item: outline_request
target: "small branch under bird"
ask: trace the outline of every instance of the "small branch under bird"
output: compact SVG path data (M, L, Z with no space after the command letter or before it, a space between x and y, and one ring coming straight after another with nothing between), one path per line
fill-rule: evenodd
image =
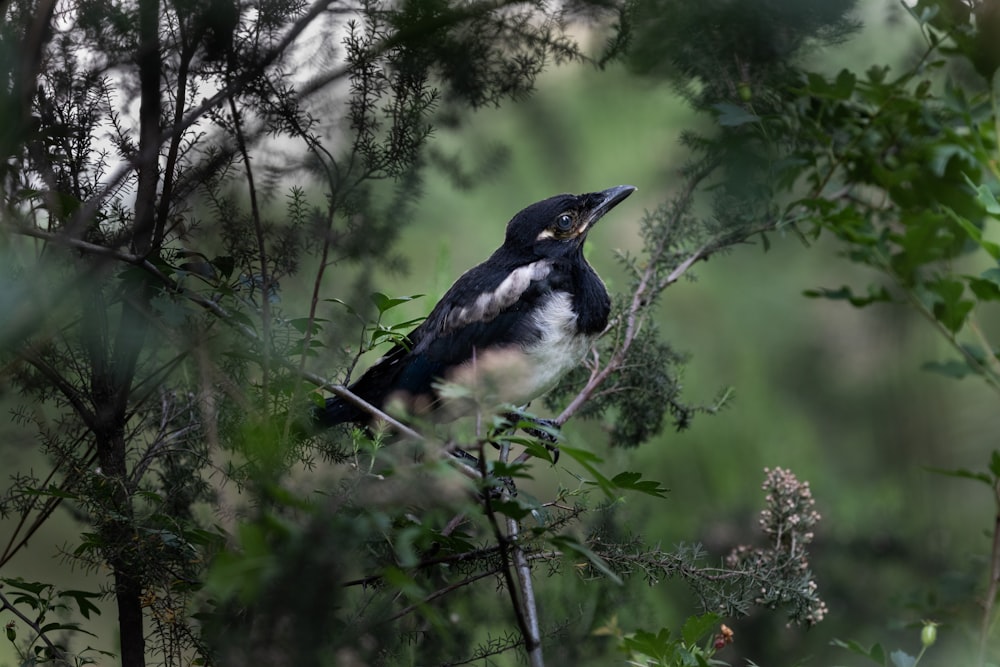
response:
M466 386L479 397L485 388L495 403L524 405L554 387L563 375L581 363L599 334L607 327L611 301L604 283L583 256L584 241L596 222L636 190L633 186L623 185L581 195L562 194L540 201L520 211L507 224L504 242L486 261L466 272L454 283L421 324L349 386L350 391L378 409L397 400L413 415L438 410L447 403L438 392L442 382ZM320 427L349 422L368 424L373 415L341 398L332 396L313 416Z

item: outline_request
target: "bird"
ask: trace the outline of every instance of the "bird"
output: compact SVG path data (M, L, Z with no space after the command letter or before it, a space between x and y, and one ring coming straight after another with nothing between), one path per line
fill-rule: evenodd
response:
M447 402L442 396L442 382L465 386L480 396L485 388L494 403L523 407L556 385L563 375L581 363L607 325L612 304L605 284L583 254L584 241L596 222L635 191L635 186L623 185L581 195L560 194L527 206L508 221L503 243L488 259L460 276L421 323L350 385L348 390L376 408L400 404L408 414L422 415L439 412ZM372 413L336 395L312 412L315 425L324 428L346 423L369 425L374 421Z

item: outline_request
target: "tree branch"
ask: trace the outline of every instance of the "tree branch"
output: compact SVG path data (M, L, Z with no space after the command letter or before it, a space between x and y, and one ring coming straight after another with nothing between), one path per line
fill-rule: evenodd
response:
M482 492L484 509L498 546L502 562L502 572L518 627L521 633L530 656L537 653L540 659L540 643L536 635L532 634L529 622L518 596L518 587L511 569L510 546L510 538L503 533L497 520L492 501L492 490L484 485ZM480 474L485 481L488 477L484 445L480 440L479 447L479 462ZM509 492L505 489L502 497L509 500ZM542 667L537 663L532 659L532 667Z
M8 610L15 616L23 622L34 631L38 638L45 644L54 660L58 661L58 664L68 665L70 664L64 651L53 643L42 630L38 622L34 622L17 609L0 589L0 606L0 611ZM40 614L45 614L43 610ZM2 583L0 587L2 590Z
M525 645L531 667L544 667L539 620L536 599L534 594L530 568L527 557L518 540L519 530L518 521L511 517L506 517L507 537L511 542L512 559L517 576L527 632L525 636ZM507 462L510 451L510 444L504 440L500 446L499 460L503 463ZM504 500L510 500L510 492L505 488L503 492Z

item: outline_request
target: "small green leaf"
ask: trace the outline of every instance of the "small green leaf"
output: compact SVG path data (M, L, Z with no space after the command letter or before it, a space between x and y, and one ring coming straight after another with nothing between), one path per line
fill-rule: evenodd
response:
M886 665L886 658L885 653L883 648L880 644L876 643L872 647L869 652L869 657L880 664Z
M635 472L621 472L610 480L618 488L635 491L656 497L665 498L669 489L660 485L660 483L654 480L641 480L641 473Z
M952 332L956 333L962 328L969 313L975 304L971 301L962 299L964 292L964 285L957 280L941 279L933 283L928 283L927 286L933 298L932 311L936 319Z
M843 69L838 75L836 80L832 88L831 92L834 97L838 99L846 99L850 97L854 90L856 82L856 77L850 70Z
M551 464L555 463L552 450L536 440L530 439L524 439L519 442L525 449L526 453L535 458L538 458ZM516 439L510 439L510 442L515 443Z
M576 554L583 557L600 572L615 584L622 585L622 580L616 573L612 571L606 562L589 548L572 537L567 535L559 535L549 538L554 547L566 553Z
M6 636L9 641L13 642L16 638L16 633L15 626L13 622L7 624L5 628L6 630Z
M733 104L720 103L712 106L719 113L718 120L719 125L725 127L735 127L754 122L759 122L760 118L741 107Z
M969 276L965 276L971 291L980 301L995 301L1000 300L1000 284L990 280Z
M6 578L2 580L4 584L10 587L26 591L34 595L38 595L47 589L51 588L51 584L36 582L27 582L20 578L8 579Z
M989 466L990 471L995 477L1000 478L1000 451L994 450L991 455L991 458Z
M349 313L357 317L360 317L356 310L344 301L338 298L328 298L323 300L326 302L335 303L340 305L344 307Z
M857 296L847 285L835 290L824 288L803 291L803 295L809 298L824 298L834 300L847 300L852 306L859 307L863 307L878 302L892 302L892 298L885 287L868 286L868 296Z
M516 521L519 521L530 515L532 510L523 506L515 500L492 500L491 507L494 512L501 514Z
M594 479L593 481L587 481L586 483L599 486L609 498L613 499L617 496L614 492L615 486L613 482L597 470L593 463L603 463L601 458L588 451L564 445L559 449L562 453L567 455L583 467Z
M228 279L235 269L235 259L231 256L218 256L211 260L210 262L219 272L223 278Z
M682 629L682 637L685 645L692 646L700 642L702 638L712 630L721 617L717 614L713 613L707 613L699 616L693 616L688 618L685 622Z
M927 471L940 475L972 480L981 482L989 486L993 485L993 479L985 473L979 473L964 469L945 469L929 467Z
M371 300L378 310L381 315L390 309L407 302L422 297L422 294L402 297L390 297L380 292L376 292L370 295Z
M530 467L523 463L496 461L492 461L488 466L492 475L496 477L515 477L519 478L532 479L532 477L529 473Z
M60 596L65 597L69 597L75 600L81 614L85 619L89 619L92 611L96 615L100 615L100 610L91 600L96 599L100 599L101 594L92 592L73 590L65 590L60 592Z
M913 667L916 663L916 658L908 654L901 650L897 650L892 652L890 656L892 663L895 667Z
M999 285L1000 285L1000 268L995 267L986 270L979 275L981 279L990 281Z
M867 649L857 641L853 640L848 640L832 639L831 644L838 647L846 649L856 654L867 658L881 665L885 666L885 660L884 651L879 644L872 645L871 649Z
M320 323L328 320L317 318L297 318L288 320L288 324L304 335L308 329L311 335L318 335L322 330L322 326Z
M994 259L1000 259L1000 245L984 239L982 231L977 226L967 219L955 213L952 209L944 207L943 209L947 215L963 229L968 235L975 242ZM989 193L989 198L993 197L992 193ZM996 213L1000 215L1000 207ZM996 204L996 200L992 199L993 203ZM986 211L990 212L988 206ZM980 190L986 187L981 186Z
M670 632L668 628L661 628L657 634L642 630L637 630L632 636L624 638L622 646L632 652L655 659L659 665L669 664L666 657L672 655L676 646L676 642L670 640Z
M965 175L965 179L968 185L976 191L977 199L983 206L987 213L995 216L1000 215L1000 205L992 191L987 185L975 183L968 175Z
M920 369L957 379L961 379L976 372L966 362L957 360L950 360L943 362L935 362L933 361L925 362Z

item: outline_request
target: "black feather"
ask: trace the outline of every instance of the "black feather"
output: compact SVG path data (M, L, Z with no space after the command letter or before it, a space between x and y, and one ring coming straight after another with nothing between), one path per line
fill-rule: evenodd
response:
M434 383L486 352L499 349L528 350L546 340L546 323L537 316L555 294L568 294L575 319L575 335L591 338L606 327L611 304L604 284L582 254L583 241L594 222L634 190L628 185L585 195L560 195L525 208L508 223L504 244L489 259L465 273L449 289L422 324L409 334L407 344L395 346L349 387L352 392L379 408L394 394L408 398L416 406L427 408L435 406ZM327 426L345 422L368 422L367 412L336 397L328 399L325 408L315 415L315 422ZM561 217L570 213L578 231L567 230Z

